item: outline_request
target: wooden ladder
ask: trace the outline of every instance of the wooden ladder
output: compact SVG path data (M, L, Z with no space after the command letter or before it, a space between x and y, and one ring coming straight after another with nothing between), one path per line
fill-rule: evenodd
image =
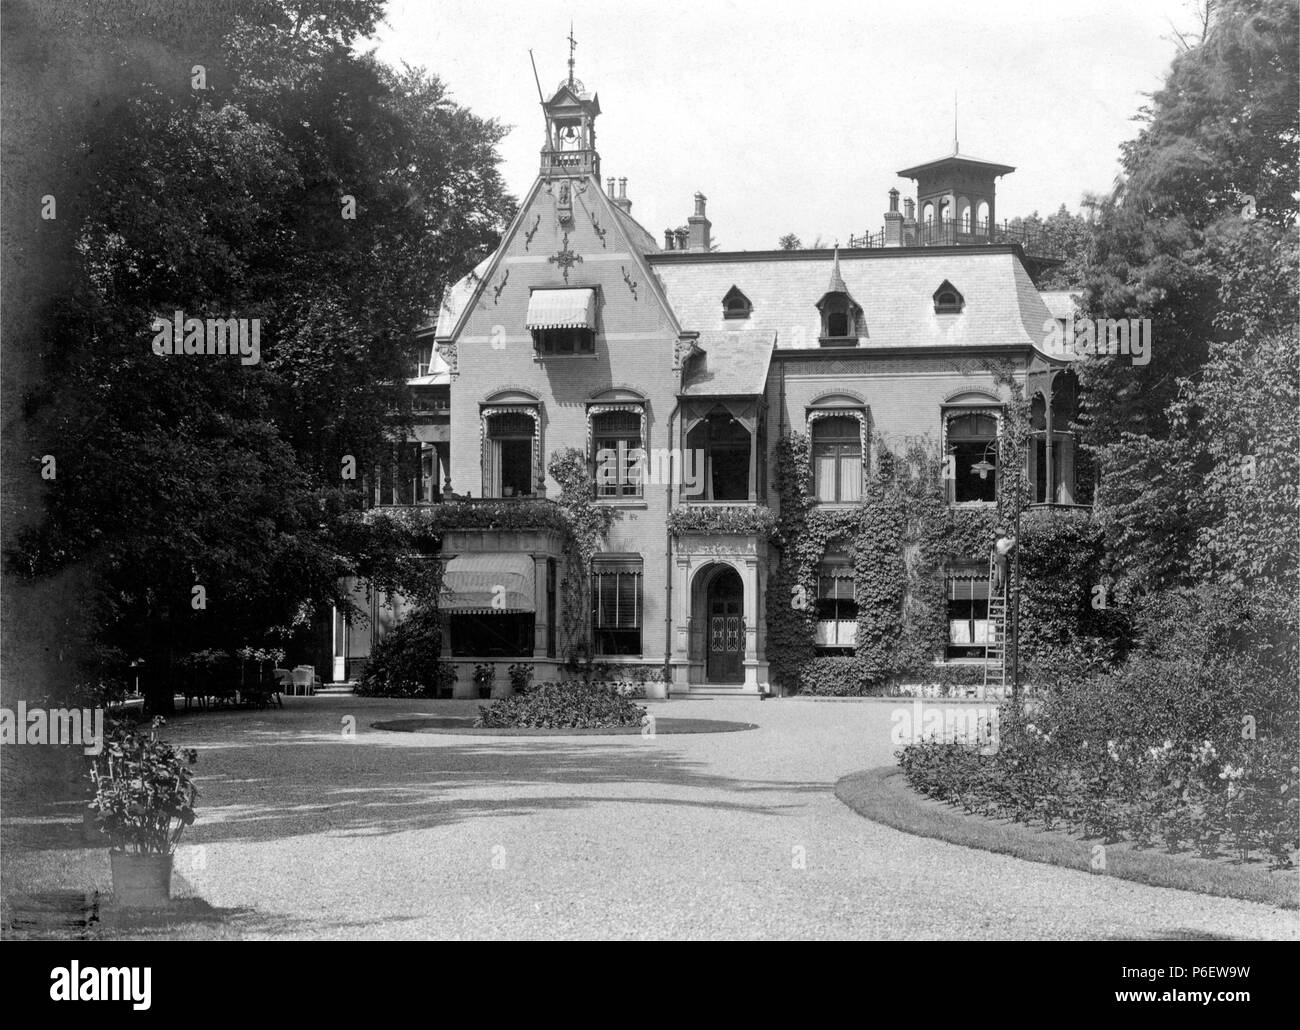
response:
M1007 605L1006 594L1007 584L1004 578L1001 590L995 593L996 552L990 552L988 582L988 626L985 647L984 680L984 693L991 683L1002 687L1005 693L1006 679L1006 627Z

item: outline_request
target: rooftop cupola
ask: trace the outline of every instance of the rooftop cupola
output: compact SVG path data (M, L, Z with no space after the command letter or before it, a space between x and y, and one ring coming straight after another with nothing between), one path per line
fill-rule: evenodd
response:
M599 156L596 150L594 121L600 113L599 96L590 94L574 74L576 41L571 30L568 40L570 45L569 72L550 99L542 102L546 120L547 137L541 153L541 174L545 176L600 176Z
M959 154L955 140L953 154L898 171L899 177L916 180L921 245L990 242L991 230L995 223L995 185L998 178L1014 171L1015 167Z

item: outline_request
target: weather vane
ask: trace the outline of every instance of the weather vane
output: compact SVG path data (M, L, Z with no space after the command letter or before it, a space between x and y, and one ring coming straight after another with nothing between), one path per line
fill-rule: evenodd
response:
M577 43L573 33L573 24L571 20L571 26L569 36L567 37L570 48L570 55L568 60L569 72L569 78L568 80L571 87L574 82L574 70L575 62L574 53Z

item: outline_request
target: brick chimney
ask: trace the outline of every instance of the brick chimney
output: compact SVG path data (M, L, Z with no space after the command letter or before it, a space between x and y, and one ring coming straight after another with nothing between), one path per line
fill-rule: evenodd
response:
M698 192L694 195L695 207L694 214L688 219L690 244L689 249L693 252L707 253L710 249L711 239L711 223L706 214L705 208L707 199L702 193Z
M690 231L685 228L680 228L675 231L677 243L677 250L686 251L690 250Z
M911 197L904 200L905 214L903 224L903 246L915 246L917 242L917 226L915 216L915 202Z
M671 251L675 249L675 237L674 230L667 228L664 231L664 249L667 251Z
M898 208L900 194L896 188L891 188L889 192L889 209L884 215L885 224L884 229L885 238L883 243L887 247L898 247L903 245L903 227L904 217Z
M618 180L619 192L618 197L613 199L614 204L626 213L630 213L632 203L627 197L626 193L627 183L627 178L623 177Z
M615 186L615 178L610 176L607 180L607 196L612 199L614 199L616 195Z

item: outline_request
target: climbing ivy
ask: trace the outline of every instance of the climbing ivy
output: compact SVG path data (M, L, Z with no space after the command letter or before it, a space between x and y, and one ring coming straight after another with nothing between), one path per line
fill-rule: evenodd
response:
M560 650L571 661L593 662L590 634L591 627L590 572L592 560L616 516L615 511L594 500L589 467L584 451L571 447L553 451L547 471L560 487L558 506L566 525L564 556L559 584L560 604Z
M905 439L895 451L873 436L875 464L861 502L853 507L821 508L812 493L811 441L805 433L789 433L777 441L775 486L781 502L777 528L779 563L768 584L767 652L773 680L784 686L825 694L859 694L881 690L902 676L954 682L970 680L969 669L935 669L948 640L945 568L955 562L986 562L998 521L1010 524L1018 500L1022 510L1027 498L1026 456L1029 437L1029 406L1010 366L985 362L982 367L1008 392L999 447L997 508L954 508L945 501L944 460L938 441L927 435ZM1075 642L1081 634L1107 629L1106 619L1088 618L1088 585L1096 580L1101 553L1099 532L1086 511L1041 510L1021 518L1021 658L1028 666ZM828 551L846 552L854 568L859 628L853 656L818 656L815 644L818 567Z
M589 574L591 560L608 531L616 512L594 501L585 455L577 448L566 448L553 453L547 470L560 487L559 501L529 500L452 501L428 506L369 509L360 516L372 540L384 542L376 548L387 560L371 562L361 573L381 587L409 593L418 581L418 603L421 608L436 609L441 562L414 562L410 555L435 553L445 532L457 529L508 530L554 530L561 534L558 626L561 648L567 655L589 652ZM416 569L423 573L424 579L416 580Z

